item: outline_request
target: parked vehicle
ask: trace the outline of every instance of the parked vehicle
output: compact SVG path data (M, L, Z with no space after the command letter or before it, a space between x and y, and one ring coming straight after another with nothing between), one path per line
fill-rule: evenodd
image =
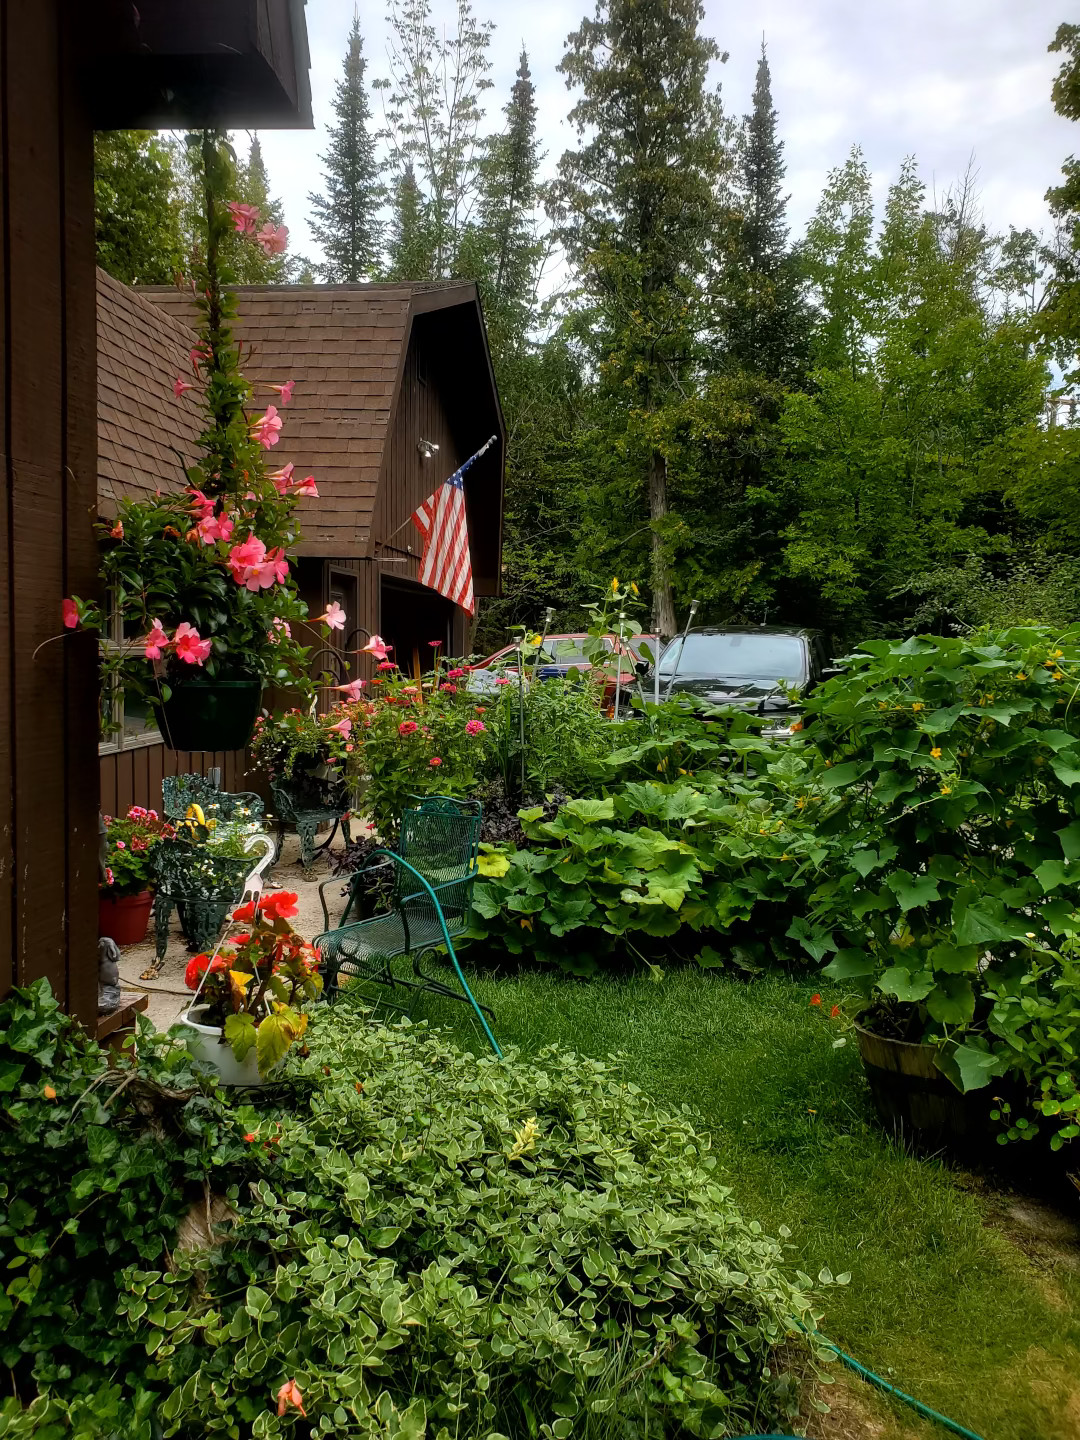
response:
M788 738L801 713L800 697L837 672L830 664L821 633L811 629L765 626L757 627L698 627L668 642L661 655L659 669L659 696L682 695L701 701L704 707L735 706L769 717L762 734L770 738ZM654 683L654 676L645 680L646 690Z
M548 634L539 655L526 655L526 674L530 673L535 662L537 679L564 678L570 671L589 672L593 667L584 650L584 645L589 636L583 632L559 634ZM499 670L502 674L517 676L517 646L509 644L470 668L475 671ZM636 668L641 658L632 645L623 645L623 671L618 682L621 694L626 697L636 680ZM617 677L614 666L604 677L604 704L613 704ZM613 659L617 656L619 643L614 635L603 637L606 648Z

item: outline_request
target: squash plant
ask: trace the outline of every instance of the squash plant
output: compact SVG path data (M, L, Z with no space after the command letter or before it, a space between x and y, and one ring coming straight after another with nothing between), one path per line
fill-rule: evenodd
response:
M816 957L832 956L824 971L833 980L851 983L872 1002L867 1021L882 1034L942 1043L941 1066L963 1090L981 1087L1015 1065L1021 1046L1008 998L1029 987L1053 989L1059 947L1080 933L1080 625L1059 634L1033 627L967 638L918 637L901 642L871 641L845 662L845 674L824 686L807 704L808 725L822 759L819 785L838 800L823 830L847 841L836 849L831 876L812 893L808 923L791 933Z

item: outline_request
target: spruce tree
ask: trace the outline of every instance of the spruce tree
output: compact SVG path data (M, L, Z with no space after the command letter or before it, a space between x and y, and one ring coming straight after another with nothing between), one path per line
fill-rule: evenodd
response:
M777 136L777 113L773 105L767 51L763 40L757 71L751 114L745 117L739 157L739 196L742 211L731 286L731 301L727 349L736 364L775 380L796 381L805 363L807 332L806 312L789 246L786 216L787 197L783 191L784 172L783 143Z
M378 213L385 193L379 183L373 136L369 132L370 108L364 81L366 65L358 16L355 12L344 63L344 76L337 84L333 106L336 119L329 132L329 149L320 157L324 168L324 192L308 194L313 215L309 223L314 236L323 249L325 260L317 268L321 280L334 283L370 280L378 265L382 241L382 227Z
M571 36L560 70L582 93L569 118L579 134L579 148L563 154L552 194L554 212L569 259L575 266L592 313L581 317L580 333L592 344L610 430L605 454L619 453L624 499L629 501L639 530L644 510L649 534L653 625L664 635L676 630L671 572L673 552L681 527L669 513L668 464L674 433L700 367L699 339L711 301L708 271L722 225L718 194L729 160L719 94L709 87L708 68L721 55L715 43L698 33L704 10L698 0L600 0L596 13Z
M426 206L411 162L407 162L393 187L391 213L386 261L386 276L387 280L421 282L436 279L434 244Z

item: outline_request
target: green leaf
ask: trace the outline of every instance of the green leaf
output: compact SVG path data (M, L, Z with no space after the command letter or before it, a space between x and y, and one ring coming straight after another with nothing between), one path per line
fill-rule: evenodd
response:
M264 1077L284 1058L292 1044L292 1025L286 1016L275 1014L264 1018L258 1026L256 1033L256 1056L259 1074Z
M1080 859L1080 821L1075 821L1067 827L1057 832L1063 853L1066 859L1073 860Z
M891 995L903 1002L915 1003L926 998L935 988L934 977L930 971L924 970L913 973L900 963L887 968L878 982L878 987L884 994Z
M875 959L867 950L851 947L840 950L822 972L833 980L842 981L865 978L875 973L878 967Z
M929 952L929 963L934 970L946 973L973 973L977 971L981 951L978 945L961 946L948 942L942 942L933 946Z
M1080 879L1080 871L1073 871L1069 861L1047 860L1035 869L1034 874L1045 895L1072 880Z
M568 813L588 824L596 823L601 820L609 820L614 818L614 800L610 797L602 799L574 799L567 802L561 807L561 813Z
M1001 1074L1004 1068L1003 1063L994 1055L965 1042L957 1046L952 1052L950 1057L957 1069L962 1089L965 1093L986 1086L992 1078Z
M246 1011L226 1017L224 1028L225 1039L229 1044L237 1060L243 1060L256 1041L256 1031L253 1016Z
M903 912L923 906L941 898L936 881L932 876L926 875L914 877L906 870L899 870L887 877L885 884L897 895Z
M933 992L926 997L926 1008L932 1018L943 1024L959 1025L969 1021L974 1017L975 995L971 982L961 975L943 974Z
M1055 754L1050 761L1050 765L1061 784L1071 787L1080 783L1080 755L1075 750L1064 754Z

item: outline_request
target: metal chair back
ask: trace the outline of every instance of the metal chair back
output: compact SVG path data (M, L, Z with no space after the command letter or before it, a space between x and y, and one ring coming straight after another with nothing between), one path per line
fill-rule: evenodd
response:
M479 802L458 800L443 796L434 796L403 812L397 853L424 878L436 893L447 927L452 934L460 933L467 925L473 883L475 879L482 820L482 808ZM407 918L418 909L425 911L431 907L427 892L421 892L407 870L398 867L395 875L394 908L400 907Z

